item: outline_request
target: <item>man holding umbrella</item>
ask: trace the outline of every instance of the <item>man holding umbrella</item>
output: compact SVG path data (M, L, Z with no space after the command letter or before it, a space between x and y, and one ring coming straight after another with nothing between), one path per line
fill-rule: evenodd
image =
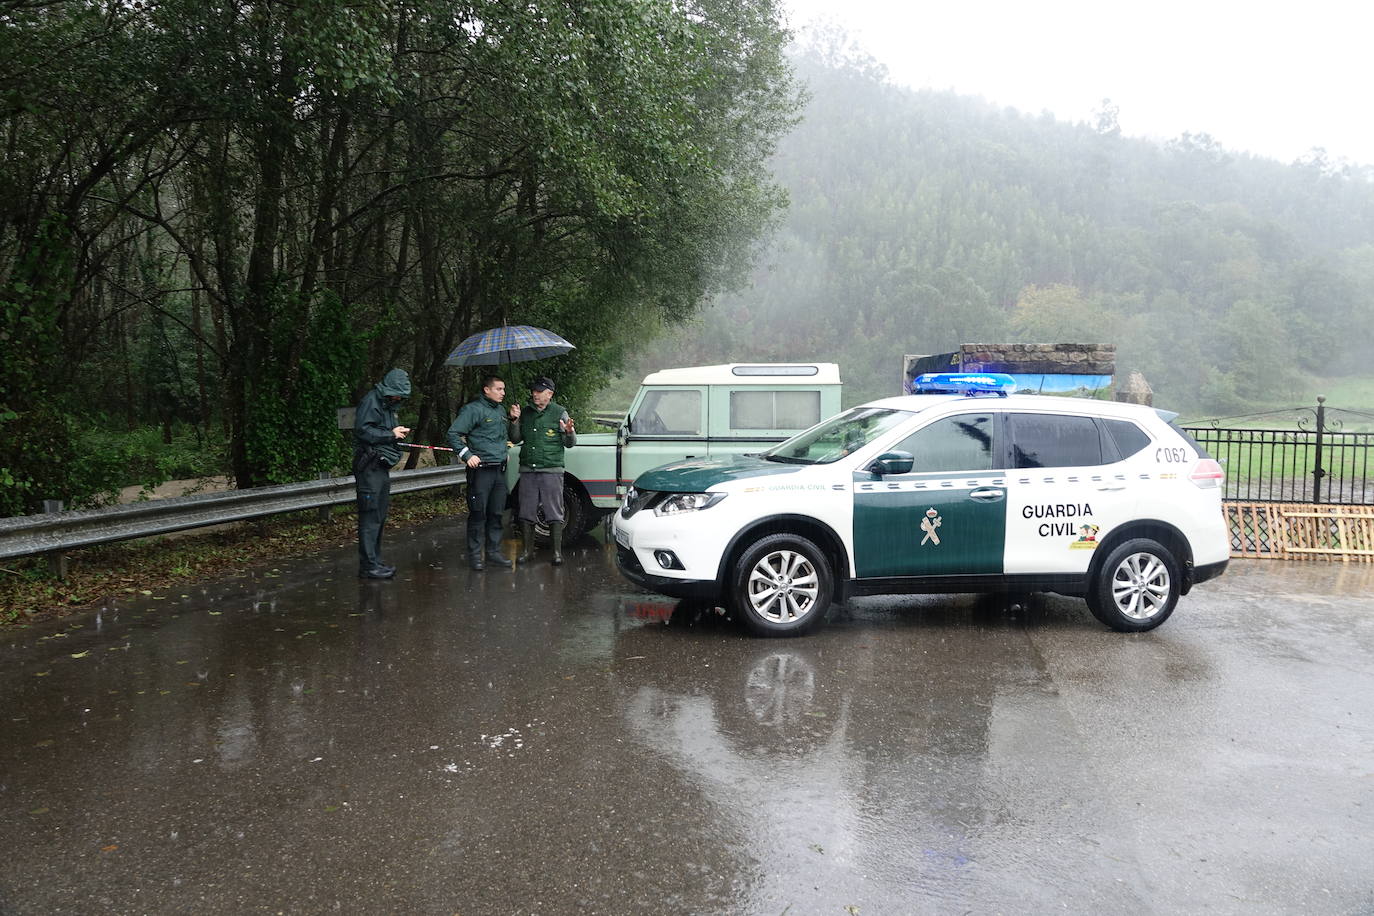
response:
M478 570L483 568L483 541L485 536L487 561L508 568L513 564L500 554L501 516L508 494L504 471L509 439L519 435L520 406L512 405L508 423L500 406L505 396L505 382L494 374L484 377L481 397L463 407L448 431L449 443L468 467L468 545L470 566ZM548 330L524 325L503 326L473 334L458 345L444 362L450 366L507 365L511 363L543 359L564 354L575 348L572 344Z
M483 378L482 395L462 408L448 430L447 439L461 461L467 465L467 502L468 506L467 539L469 566L476 571L484 569L483 552L485 540L485 561L497 566L511 567L513 562L501 555L502 517L508 494L505 476L508 441L515 433L521 410L518 405L511 406L509 422L501 404L505 396L505 382L494 374Z

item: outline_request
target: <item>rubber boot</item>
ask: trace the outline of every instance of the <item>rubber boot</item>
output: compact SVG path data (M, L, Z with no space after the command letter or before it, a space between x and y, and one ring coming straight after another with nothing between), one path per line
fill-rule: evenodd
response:
M563 564L562 543L564 528L564 522L552 522L550 525L550 533L552 545L552 565L559 566Z
M534 532L534 522L521 521L520 524L522 535L523 547L523 551L517 558L517 562L521 564L528 563L533 560L536 550Z

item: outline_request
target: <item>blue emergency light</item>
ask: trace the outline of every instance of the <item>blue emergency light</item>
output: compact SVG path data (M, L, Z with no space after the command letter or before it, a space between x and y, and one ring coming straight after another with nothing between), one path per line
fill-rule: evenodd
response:
M1002 373L926 373L916 377L912 382L911 389L913 394L963 394L968 396L991 395L1004 397L1015 390L1016 383L1012 376Z

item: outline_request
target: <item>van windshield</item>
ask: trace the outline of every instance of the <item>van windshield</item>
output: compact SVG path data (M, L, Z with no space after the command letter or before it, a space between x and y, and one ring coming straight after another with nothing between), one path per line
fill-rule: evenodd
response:
M885 408L853 408L760 454L763 459L776 462L794 464L826 464L831 463L861 448L879 436L912 416L912 412Z

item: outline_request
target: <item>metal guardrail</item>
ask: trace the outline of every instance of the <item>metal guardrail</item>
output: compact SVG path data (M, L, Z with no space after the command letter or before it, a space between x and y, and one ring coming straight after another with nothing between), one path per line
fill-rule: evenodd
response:
M153 500L94 510L76 510L0 519L0 559L28 556L232 522L238 522L288 512L321 508L355 501L355 479L351 476L281 485ZM391 493L397 494L465 483L465 467L448 466L397 472L391 475Z

